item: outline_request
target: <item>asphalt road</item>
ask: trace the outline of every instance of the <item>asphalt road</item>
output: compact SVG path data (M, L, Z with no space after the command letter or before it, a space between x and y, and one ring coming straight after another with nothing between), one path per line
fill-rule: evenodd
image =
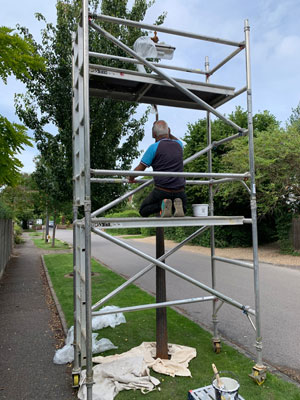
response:
M263 359L270 364L300 378L300 349L299 344L300 322L299 314L300 304L300 269L290 268L260 263L260 274L261 318L263 342ZM217 290L229 296L244 305L249 305L254 309L253 271L221 262L217 262L216 273ZM114 271L123 276L130 277L150 263L126 250L119 247L92 233L92 256L107 265ZM252 354L255 361L255 333L248 320L241 310L224 303L218 314L220 335ZM210 262L210 257L187 251L183 248L167 259L167 264L209 286L211 281ZM168 272L167 273L167 300L197 297L210 294ZM212 326L211 318L212 308L211 302L205 302L181 306L191 319L211 330ZM155 293L155 273L154 270L140 278L136 283L149 292ZM155 257L155 246L135 240L125 240L125 242L150 255ZM57 230L57 237L72 244L72 230Z

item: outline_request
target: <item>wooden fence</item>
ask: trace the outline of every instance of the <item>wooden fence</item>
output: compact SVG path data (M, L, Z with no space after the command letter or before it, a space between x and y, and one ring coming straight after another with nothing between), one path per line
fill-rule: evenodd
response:
M291 238L294 251L295 250L300 250L300 217L294 217L292 221L291 234Z
M6 266L10 258L12 252L13 246L13 223L11 219L0 219L0 278L1 278L4 272Z

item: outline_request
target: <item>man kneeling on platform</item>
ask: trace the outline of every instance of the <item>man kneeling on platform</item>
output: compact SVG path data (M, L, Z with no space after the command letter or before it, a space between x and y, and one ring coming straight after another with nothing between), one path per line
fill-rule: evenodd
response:
M163 120L159 120L154 123L152 130L153 136L156 142L149 146L142 158L139 164L133 171L143 171L148 167L152 166L153 171L174 172L183 172L183 146L182 142L172 135L167 123ZM154 176L155 188L143 201L139 211L142 217L147 217L152 214L160 213L161 217L183 217L186 210L185 177ZM134 183L134 176L129 176L129 182Z

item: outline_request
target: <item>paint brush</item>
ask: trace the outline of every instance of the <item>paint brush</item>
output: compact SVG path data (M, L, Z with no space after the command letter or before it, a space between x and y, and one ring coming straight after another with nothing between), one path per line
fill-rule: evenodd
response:
M216 376L217 384L220 389L225 389L225 385L224 384L220 378L219 373L215 365L216 364L212 364L212 368L215 375Z

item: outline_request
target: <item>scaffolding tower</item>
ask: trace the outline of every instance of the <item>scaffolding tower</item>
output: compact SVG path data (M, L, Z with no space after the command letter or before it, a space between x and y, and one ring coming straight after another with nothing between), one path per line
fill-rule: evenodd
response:
M265 367L262 360L262 340L261 335L256 197L254 163L251 80L250 61L250 30L248 20L244 20L244 40L236 42L138 22L89 12L88 0L83 0L81 18L76 32L73 36L73 195L74 229L73 233L74 251L73 255L74 269L74 349L73 386L78 386L82 367L86 368L85 384L87 388L87 399L92 400L93 371L92 366L92 316L167 307L190 303L212 302L213 346L216 352L220 352L220 338L217 325L217 314L222 304L226 303L241 310L248 319L256 334L256 362L250 376L259 384L265 380ZM208 172L148 172L92 169L90 164L89 137L89 95L117 100L202 110L207 111L207 146L184 161L184 165L203 155L208 154ZM187 184L209 185L209 215L202 217L164 218L106 218L101 215L139 191L151 184L153 180L135 179L141 185L91 213L91 183L128 183L128 176L184 176ZM102 21L216 43L233 47L234 51L212 69L209 65L209 60L206 56L204 70L185 68L148 61L98 25L96 21ZM200 297L158 302L154 304L136 305L107 312L98 310L103 304L154 267L158 267L175 275L206 291L210 295ZM91 285L91 232L92 232L148 261L149 265L141 270L105 297L92 304ZM199 227L193 234L164 254L155 258L110 235L105 231L114 228L143 227L174 227L177 226L192 226ZM210 230L211 244L211 286L206 285L168 265L165 260L184 245L206 230ZM216 290L216 277L215 264L219 261L232 264L253 270L255 306L251 308ZM237 225L252 224L253 263L215 256L214 226ZM240 216L214 216L214 188L221 184L238 180L250 195L251 219ZM236 174L230 173L214 173L212 169L213 150L220 145L246 135L249 143L249 172ZM232 87L213 84L209 82L210 76L243 50L245 53L246 85L237 91ZM222 115L217 109L221 105L246 91L247 97L248 129L244 129ZM128 54L130 58L93 52L89 48L89 29L93 29ZM89 57L121 60L128 63L141 64L149 68L152 73L147 73L89 63ZM217 141L212 141L211 128L211 113L219 118L234 129L238 133ZM163 71L166 68L205 76L205 82L173 78ZM78 207L84 207L84 219L78 219ZM105 175L111 178L97 178Z

